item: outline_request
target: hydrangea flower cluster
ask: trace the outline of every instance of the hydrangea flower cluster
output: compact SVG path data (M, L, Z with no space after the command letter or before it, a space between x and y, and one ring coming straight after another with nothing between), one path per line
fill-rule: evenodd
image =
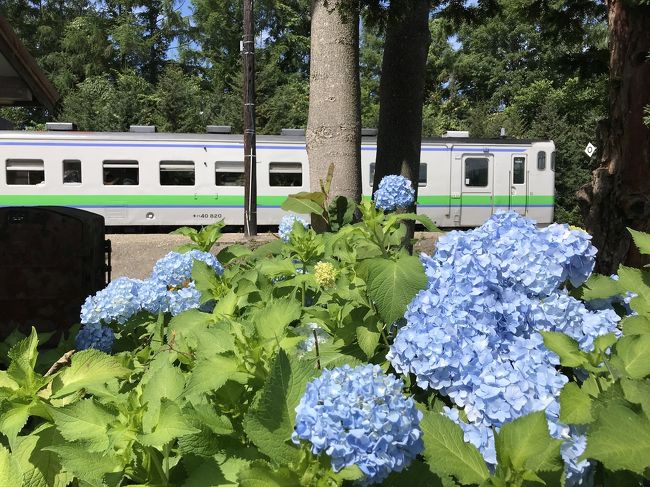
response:
M330 370L324 370L321 376L308 383L305 393L296 409L296 424L292 439L296 445L302 440L310 441L313 454L326 453L330 458L333 470L337 472L347 466L357 465L365 475L361 483L368 484L381 482L393 471L401 471L423 450L422 435L419 425L422 415L416 408L412 398L405 398L402 393L403 382L393 376L384 374L378 365L368 364L353 368L347 365Z
M383 210L390 211L400 208L406 208L414 202L415 195L415 191L411 185L411 181L404 177L399 175L388 175L382 179L377 190L374 194L374 199L376 207Z
M535 411L546 410L551 432L558 436L563 427L548 413L556 408L559 392L568 379L557 370L558 357L546 349L539 330L564 332L576 339L584 350L591 350L596 337L617 330L618 315L610 310L591 311L560 288L568 280L576 287L585 281L593 269L595 252L585 232L570 229L565 225L553 225L538 231L533 222L513 213L497 213L481 227L468 232L452 232L440 238L435 256L421 256L429 286L417 295L407 309L405 316L407 324L399 330L387 357L398 372L414 374L420 387L435 389L448 396L460 408L464 408L470 426L461 424L467 436L488 457L493 458L488 433L482 429L498 428L506 422Z
M76 337L76 350L84 350L92 348L107 353L111 352L114 339L114 334L112 328L96 323L90 323L80 329Z
M288 243L290 239L290 235L292 231L295 222L300 222L305 228L309 228L309 224L306 219L301 216L291 213L283 216L279 225L278 234L281 240Z
M306 323L308 324L294 328L294 333L298 336L303 336L304 340L297 345L298 354L302 356L306 353L313 351L316 344L316 339L318 339L319 346L331 341L330 335L316 323Z
M323 262L319 261L314 268L314 276L317 282L321 287L325 288L332 287L335 283L336 271L332 263L327 262Z
M219 275L223 275L224 268L212 254L196 250L185 253L170 252L155 264L152 275L146 280L119 278L113 281L105 288L94 295L88 297L82 306L80 320L83 326L77 337L77 349L94 348L109 352L113 342L113 332L106 326L114 323L123 324L134 315L143 310L153 313L163 312L176 315L188 309L200 307L201 294L191 279L192 268L194 260L200 260L209 265Z

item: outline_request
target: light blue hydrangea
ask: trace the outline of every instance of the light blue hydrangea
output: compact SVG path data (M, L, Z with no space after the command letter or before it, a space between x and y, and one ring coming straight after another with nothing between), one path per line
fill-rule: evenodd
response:
M494 215L481 227L465 232L452 232L440 238L434 256L421 256L428 282L427 288L419 293L409 305L405 315L406 325L399 329L387 356L397 372L414 375L419 387L434 389L449 397L456 407L464 410L468 423L460 425L466 433L466 439L476 445L490 460L494 459L488 431L533 411L546 411L551 435L569 440L566 426L559 423L559 393L568 379L557 369L558 357L544 346L540 330L564 332L576 339L584 350L592 350L594 338L617 330L618 317L612 310L592 311L561 288L566 281L576 286L584 282L593 270L595 251L587 234L579 230L570 230L566 225L553 225L540 230L530 221L514 213L502 212Z
M291 213L290 213L283 216L279 225L278 231L278 235L281 240L288 243L290 239L290 235L293 230L294 224L298 222L303 225L304 229L309 227L309 223L304 217Z
M220 276L224 271L223 267L214 255L198 250L192 250L186 253L171 252L156 262L150 279L156 280L164 283L168 286L179 286L191 280L194 260L198 260L203 262L214 269L215 273Z
M422 435L419 425L422 415L416 408L412 398L405 398L402 393L403 382L393 376L384 374L378 365L367 364L353 368L347 365L331 370L323 370L322 375L308 383L305 393L296 409L296 424L292 439L296 445L302 440L308 440L313 454L326 453L330 458L333 470L337 472L347 466L357 465L365 475L361 483L368 484L381 482L393 471L401 471L423 450Z
M92 348L107 353L111 353L114 340L114 332L110 327L95 323L90 323L81 327L76 337L76 349L80 351Z
M391 211L400 208L407 208L414 202L415 196L415 191L412 186L411 181L404 177L399 175L388 175L382 179L377 190L374 194L373 198L377 208L387 211Z
M108 284L108 286L94 295L87 298L82 306L80 316L80 320L82 324L108 324L115 322L121 324L125 323L128 319L140 310L139 289L142 284L141 280L126 278L122 277L115 280Z
M297 327L293 331L296 335L304 337L304 340L300 342L297 346L298 353L301 355L314 351L317 336L319 346L331 342L331 337L327 332L316 323L308 323L305 325ZM316 333L316 337L314 336L314 332Z
M595 470L593 464L588 460L578 460L586 449L587 443L587 437L580 427L572 427L571 433L561 446L561 456L565 463L566 487L590 487L594 485L594 478Z

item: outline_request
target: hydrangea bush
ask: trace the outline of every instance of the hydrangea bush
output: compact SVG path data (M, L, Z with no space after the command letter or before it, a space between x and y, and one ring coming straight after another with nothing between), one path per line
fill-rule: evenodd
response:
M413 219L434 230L426 216L384 210L381 194L356 206L348 200L331 197L327 180L321 193L303 193L282 206L287 211L316 213L332 231L318 234L302 222L288 224L289 235L255 249L234 245L209 253L223 223L199 230L178 229L193 241L160 260L147 280L118 279L83 303L80 332L53 352L38 355L36 332L21 340L8 338L8 369L0 371L0 476L9 485L69 485L208 485L341 487L362 484L402 485L591 486L642 486L650 470L648 458L650 321L650 273L621 266L616 279L592 274L595 251L586 233L558 224L541 229L514 213L498 213L478 229L441 236L434 255L411 256L402 246L406 231L403 220ZM397 189L390 199L407 201L408 187L386 182L383 187ZM641 252L650 253L650 236L632 233Z

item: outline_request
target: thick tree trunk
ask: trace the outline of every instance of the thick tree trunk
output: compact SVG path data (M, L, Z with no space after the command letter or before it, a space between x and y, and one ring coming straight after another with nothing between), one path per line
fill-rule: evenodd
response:
M411 180L417 196L419 175L422 129L422 112L424 97L426 61L431 39L429 25L430 0L402 0L391 2L387 26L380 84L380 105L376 164L373 185L375 191L384 176L393 174L402 175ZM407 246L413 236L415 224L411 222L408 226L406 240ZM415 206L409 210L415 211Z
M360 202L361 195L360 132L359 32L359 23L358 3L354 0L313 0L311 10L310 88L308 121L306 134L310 171L310 185L312 191L320 191L320 181L325 180L330 163L336 164L331 189L331 195L342 195ZM311 221L318 229L322 227L322 222Z
M638 0L608 0L608 13L610 57L609 121L600 127L599 147L600 166L594 171L591 184L580 189L578 196L587 229L593 236L593 242L599 250L597 260L596 271L606 274L614 273L620 264L640 266L649 261L635 250L626 227L646 232L650 231L650 130L643 122L643 111L645 106L650 105L650 63L647 59L650 52L650 6L638 4Z

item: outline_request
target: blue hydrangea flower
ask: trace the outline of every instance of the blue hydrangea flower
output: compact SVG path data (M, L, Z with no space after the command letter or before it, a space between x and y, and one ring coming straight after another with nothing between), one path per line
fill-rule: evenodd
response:
M477 448L490 468L492 469L496 466L497 462L494 429L484 424L477 424L464 422L460 419L458 409L452 408L444 407L444 415L448 417L458 424L462 429L464 433L464 441L471 444Z
M87 298L81 308L80 320L82 324L109 324L113 322L123 324L132 316L140 310L140 302L138 297L139 289L143 281L122 277L115 280L108 284L108 286L94 295Z
M594 485L594 477L595 471L594 467L589 460L579 460L580 456L584 453L587 443L587 436L577 427L573 427L570 435L561 446L561 456L565 463L566 487L575 487L579 486L586 487L590 487Z
M112 347L114 340L114 334L112 328L96 323L90 323L81 327L76 337L76 350L83 350L92 348L107 353L111 353Z
M365 475L362 480L364 484L378 483L385 479L391 472L403 470L423 449L419 425L422 415L416 408L412 398L405 398L402 393L403 383L393 376L384 374L379 366L369 364L353 368L347 365L331 370L324 370L321 376L308 383L305 393L296 409L296 424L292 439L297 445L302 440L310 441L313 454L326 453L330 458L333 470L337 472L347 466L357 465Z
M382 179L377 190L374 194L374 199L376 207L383 210L390 211L400 208L406 208L414 202L415 196L415 191L412 186L410 180L400 175L388 175Z
M186 253L171 252L157 261L154 267L151 279L163 282L169 286L179 286L191 280L194 260L199 260L207 264L212 267L217 275L222 275L224 271L223 267L219 262L215 256L207 252L196 250L192 250Z
M290 213L283 216L279 225L278 234L281 240L288 243L290 239L290 235L293 229L295 221L301 223L305 228L309 228L309 224L306 219L301 216L291 213Z

